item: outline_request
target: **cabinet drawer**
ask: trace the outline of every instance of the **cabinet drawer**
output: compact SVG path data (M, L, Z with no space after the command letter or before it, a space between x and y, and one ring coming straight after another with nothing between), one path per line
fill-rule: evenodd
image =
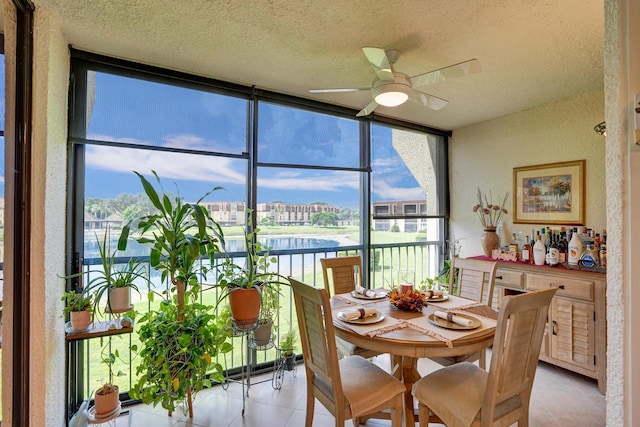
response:
M499 267L496 271L495 280L495 284L506 287L524 289L524 273L515 271L499 269Z
M590 301L594 301L594 282L592 281L565 278L557 276L553 276L534 274L527 274L527 289L534 290L547 289L551 287L557 287L559 288L555 295L558 296L572 297Z

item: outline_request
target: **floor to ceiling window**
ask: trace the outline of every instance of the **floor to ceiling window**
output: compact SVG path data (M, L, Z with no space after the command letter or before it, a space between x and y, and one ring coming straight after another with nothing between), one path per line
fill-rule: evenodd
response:
M192 202L216 186L223 186L202 201L224 230L227 251L241 256L244 249L242 237L247 208L254 213L262 245L278 255L287 254L286 263L278 264L281 274L298 276L314 283L323 276L318 269L318 256L333 256L349 251L362 255L373 286L391 285L397 268L411 268L420 276L437 273L446 234L446 133L405 124L355 118L355 113L335 107L133 63L72 50L72 88L69 130L69 164L70 200L68 226L71 251L68 262L69 273L80 263L97 264L97 240L107 233L114 248L123 224L152 209L133 170L150 177L153 170L160 176L165 190ZM123 256L148 257L149 249L131 242ZM127 390L134 373L130 369L120 389ZM158 275L151 277L153 286L165 286ZM143 292L135 302L146 304ZM137 338L133 335L123 349Z

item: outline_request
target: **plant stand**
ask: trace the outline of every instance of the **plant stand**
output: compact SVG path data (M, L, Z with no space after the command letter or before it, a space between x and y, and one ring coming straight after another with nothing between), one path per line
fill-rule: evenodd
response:
M121 334L130 334L133 330L133 325L116 329L111 326L112 321L93 322L86 331L79 332L75 332L69 329L70 325L65 326L67 332L65 339L67 344L66 353L66 378L72 377L76 380L73 382L77 384L79 375L77 371L77 366L82 354L84 350L82 346L82 342L88 339ZM85 398L83 390L77 387L68 387L66 391L66 398L68 415L67 424L70 417L76 412ZM102 423L107 422L107 419L100 419L95 423ZM120 409L118 409L118 416L120 413ZM113 420L118 417L114 415Z
M245 402L249 395L249 391L252 384L258 384L271 381L273 388L277 390L281 389L284 369L280 355L280 350L275 346L273 338L265 345L257 345L255 341L250 337L252 331L257 327L257 323L250 326L240 326L232 323L232 336L241 338L240 353L241 360L246 361L241 367L240 379L231 379L227 376L226 380L222 385L223 389L227 390L230 382L238 382L242 384L242 395L243 399L242 416L244 416L245 408ZM256 362L252 356L257 351L266 351L276 347L276 356L274 363L272 378L258 381L252 383L251 379L255 372L253 368ZM225 371L227 371L226 360L225 355Z

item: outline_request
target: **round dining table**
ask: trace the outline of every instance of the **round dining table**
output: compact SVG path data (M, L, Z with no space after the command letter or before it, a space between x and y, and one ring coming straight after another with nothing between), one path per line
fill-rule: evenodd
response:
M358 347L382 353L389 353L392 357L392 370L394 375L403 382L406 388L404 399L404 426L415 426L416 419L412 389L413 385L420 377L417 367L418 358L453 358L468 355L485 349L492 345L495 332L495 321L497 314L492 308L455 296L450 296L444 305L440 306L436 303L428 303L426 308L421 312L402 311L391 305L387 299L368 301L354 301L350 294L335 295L331 301L336 336ZM447 340L438 335L438 327L434 326L431 334L419 328L405 327L408 323L422 321L436 310L446 310L456 308L466 313L494 321L492 327L490 322L477 330L470 330L454 339ZM364 333L352 324L339 320L335 314L339 311L359 306L359 302L365 307L374 307L381 316L393 321L395 326L387 327L385 331L378 334ZM399 328L399 323L405 326Z

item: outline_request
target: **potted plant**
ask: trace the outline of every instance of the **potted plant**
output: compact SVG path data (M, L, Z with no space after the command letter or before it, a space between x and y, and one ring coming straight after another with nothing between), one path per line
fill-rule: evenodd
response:
M87 330L92 321L93 305L93 295L85 291L80 292L76 292L72 290L64 293L61 299L65 304L63 311L64 316L70 318L71 328L75 332Z
M139 177L146 195L157 211L138 219L135 228L141 235L136 239L140 243L150 245L150 266L161 272L161 280L171 283L171 289L166 296L170 300L170 293L175 292L179 309L184 306L184 294L187 286L199 289L199 273L206 275L208 271L206 263L198 261L200 257L208 257L209 265L213 265L216 253L219 253L224 243L223 234L219 224L213 220L205 207L199 203L212 192L223 188L218 186L204 195L194 203L186 203L178 196L171 196L163 191L159 192L141 173L133 172ZM123 228L118 244L118 250L125 250L132 224L127 224ZM161 187L160 179L156 172L152 171L157 183ZM178 320L182 316L178 312Z
M284 362L285 369L289 371L293 370L295 366L295 346L297 337L294 329L290 329L281 336L280 343L280 347L281 357L283 358Z
M119 401L119 387L113 383L113 365L119 356L118 350L116 348L113 352L109 351L110 347L109 343L106 343L102 350L102 358L101 362L107 366L108 370L108 381L98 388L95 393L94 400L94 410L96 418L103 418L112 415L118 409ZM124 374L120 370L115 376L123 376Z
M264 346L269 344L272 335L273 323L280 307L279 303L280 293L280 282L272 282L271 286L263 287L261 295L261 299L260 310L257 328L252 333L254 341L257 346Z
M170 196L163 191L159 191L143 176L136 171L146 194L156 211L137 220L135 230L139 233L138 242L150 245L150 266L161 272L161 280L170 284L169 288L161 293L163 300L158 309L151 310L138 321L138 332L141 343L139 354L141 361L136 370L139 379L130 392L132 397L141 399L145 403L160 404L171 413L175 410L176 402L186 402L190 417L193 417L192 394L211 384L205 375L212 369L213 379L222 379L222 365L213 362L219 353L230 351L232 347L227 341L227 331L215 323L214 308L198 303L201 288L198 280L208 272L207 262L212 266L223 242L222 230L200 203L210 192L194 203L186 203L179 196ZM124 226L117 249L124 250L132 225ZM156 172L152 171L160 188L162 184ZM154 301L154 292L149 291L149 300ZM132 351L137 352L138 346L132 346Z
M216 357L232 350L234 346L228 341L229 330L223 317L216 318L213 307L196 303L197 295L191 290L186 293L187 302L181 312L182 320L178 321L178 308L174 301L162 301L158 310L148 312L137 323L141 347L132 346L132 350L139 353L140 362L136 369L138 380L133 386L129 393L132 398L139 399L146 404L160 405L171 413L176 410L176 403L182 403L184 408L189 408L190 417L193 417L190 398L205 387L210 387L214 381L224 382L223 366L216 362Z
M107 296L106 311L112 313L125 313L133 308L130 301L130 291L132 289L139 293L135 280L147 280L143 266L132 258L130 258L124 263L117 264L117 249L112 252L109 249L109 231L105 229L105 233L101 241L96 235L101 263L101 269L95 270L89 270L79 274L88 274L90 273L94 275L87 285L87 290L95 292L95 304L98 306L103 297Z
M267 300L264 307L273 312L274 304L277 304L280 284L288 284L285 278L276 272L269 271L271 266L277 261L274 257L270 257L267 251L263 250L261 243L257 239L258 228L253 226L252 211L247 209L247 226L244 231L244 236L246 247L245 264L241 266L234 264L231 258L226 258L222 265L217 284L223 289L219 296L219 302L228 298L232 316L236 326L241 328L252 327L258 323L262 302L262 296L267 293ZM267 312L264 317L269 317Z

